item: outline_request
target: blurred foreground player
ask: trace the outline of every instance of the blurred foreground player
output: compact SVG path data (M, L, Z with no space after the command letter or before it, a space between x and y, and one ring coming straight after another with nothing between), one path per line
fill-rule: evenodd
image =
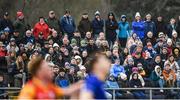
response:
M106 80L107 74L108 74L110 69L111 63L105 54L100 53L96 53L94 57L90 57L90 58L86 64L87 70L87 71L89 74L89 76L85 79L85 83L83 88L82 89L80 93L80 98L81 100L94 99L106 99L106 96L104 88L103 89L105 78Z
M59 88L59 87L54 85L52 81L53 79L53 71L52 69L45 60L41 57L35 57L28 63L28 67L30 72L32 75L32 79L29 81L27 83L21 91L19 96L18 99L55 99L59 98L63 96L71 96L73 94L78 92L81 86L81 83L83 82L79 82L72 85L68 88Z

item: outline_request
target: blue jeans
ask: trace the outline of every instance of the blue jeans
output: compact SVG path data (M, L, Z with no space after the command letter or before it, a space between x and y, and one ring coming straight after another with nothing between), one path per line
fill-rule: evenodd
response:
M140 99L146 99L146 95L141 91L135 91L134 93L133 91L133 96L134 94L135 98Z
M158 81L160 88L163 88L164 84L165 83L163 79L159 79Z

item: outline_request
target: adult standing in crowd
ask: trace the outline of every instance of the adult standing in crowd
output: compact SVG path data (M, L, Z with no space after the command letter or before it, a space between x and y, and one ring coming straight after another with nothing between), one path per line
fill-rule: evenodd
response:
M108 19L106 21L106 38L109 44L109 45L114 44L114 43L116 39L116 34L117 36L116 29L118 28L118 24L115 17L114 13L110 12L108 15Z
M39 17L39 22L35 24L33 31L34 36L37 40L39 34L42 32L44 39L47 39L50 33L49 27L45 22L44 17Z
M9 13L7 12L5 12L3 17L0 21L0 31L2 31L6 28L10 29L9 30L9 33L13 33L13 24L11 20L10 19Z
M60 23L58 19L57 20L56 15L54 11L49 11L49 16L47 20L47 23L51 31L52 29L56 30L59 34L60 32Z
M145 31L144 21L141 20L141 16L139 12L137 12L135 16L135 21L132 22L132 28L133 32L137 34L138 37L142 40L143 40L145 35L144 31Z
M22 38L25 34L26 30L30 28L26 21L25 21L23 12L22 11L18 11L17 14L17 18L13 24L14 28L14 30L18 31L19 32L19 36Z
M158 37L159 32L167 33L166 32L166 25L165 21L164 21L162 16L158 16L155 22L156 30L156 34L153 35L156 37Z
M86 32L90 32L92 28L91 26L91 22L88 17L88 13L83 13L83 14L78 26L78 29L81 34L81 37L84 38L85 38Z
M73 18L70 14L70 12L71 11L67 10L66 9L65 14L64 16L60 18L60 24L63 34L67 34L69 39L73 37L73 33L75 32L76 27L75 22Z
M92 24L93 34L96 39L98 35L100 32L103 32L104 22L102 18L101 20L100 13L101 12L97 11L95 13L95 17L93 21L92 20Z
M180 33L180 16L178 17L177 28L177 32ZM180 37L180 35L177 36Z
M176 21L174 18L171 18L169 24L167 26L167 35L170 39L172 37L172 33L174 30L175 32L177 28Z
M151 14L147 14L146 16L146 20L144 24L145 30L145 37L147 37L147 33L150 32L152 32L154 36L155 34L156 36L156 27L154 21L152 21Z
M127 21L126 15L122 15L121 17L121 21L118 23L118 27L119 31L118 36L119 41L122 47L125 47L126 46L127 38L130 37L130 27L128 22Z

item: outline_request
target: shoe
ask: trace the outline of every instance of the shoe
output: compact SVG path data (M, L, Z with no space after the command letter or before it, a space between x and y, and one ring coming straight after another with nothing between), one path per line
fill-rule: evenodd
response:
M163 93L165 91L161 89L160 92Z

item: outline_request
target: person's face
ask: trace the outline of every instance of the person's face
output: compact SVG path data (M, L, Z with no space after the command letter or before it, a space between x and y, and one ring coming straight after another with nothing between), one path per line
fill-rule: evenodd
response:
M41 17L39 22L42 24L44 24L45 23L43 17L42 19Z
M101 17L98 15L95 16L96 20L97 19Z
M54 12L50 12L49 15L50 18L54 18L55 17L55 13Z
M172 56L168 59L170 59L170 61L174 61L174 57Z
M19 36L19 32L14 32L14 36Z
M64 15L69 16L70 16L70 13L67 13Z
M138 78L137 74L134 74L133 79L137 80L136 79Z
M146 17L147 20L151 20L151 16L149 15L147 16Z
M52 48L50 48L49 51L50 54L54 53L54 49Z
M130 65L134 65L134 61L129 61L128 64Z
M157 20L160 22L162 21L162 17L160 15L158 18L157 16Z
M26 36L29 37L31 36L32 32L30 31L26 31Z
M52 34L53 37L57 37L57 31L53 31Z
M160 72L161 69L159 68L157 68L157 72Z
M54 73L58 73L59 69L60 68L54 67L53 70Z
M60 77L61 76L65 76L65 72L59 72Z
M137 34L133 34L132 38L133 36L134 40L137 36Z
M49 41L50 46L51 45L55 42L51 39Z
M91 33L89 32L87 32L86 35L87 38L91 38Z
M23 61L22 57L18 57L18 62L22 62Z
M92 45L94 44L94 40L90 40L89 42L91 46Z
M153 34L152 32L148 32L147 35L149 38L152 38Z
M82 54L83 57L87 57L88 53L87 55L87 51L83 51Z
M108 74L111 67L111 62L109 61L110 60L103 56L101 57L100 57L96 63L94 65L94 70L102 72L100 73L104 75L106 76Z
M70 68L69 73L70 74L74 74L75 70L74 72L74 68Z
M164 49L162 50L163 54L167 54L167 52L168 54L167 49Z
M175 22L175 19L171 19L170 22L170 24L175 24L176 20Z
M87 19L88 17L88 15L82 15L83 19Z
M174 50L175 55L179 55L179 50Z
M109 16L109 19L112 20L113 18L113 16Z
M158 55L155 59L156 63L160 63L161 61L160 55L159 57Z
M3 76L0 76L0 82L3 82L4 79Z
M2 34L1 37L1 39L5 39L6 38L5 34Z
M68 44L68 39L66 38L63 39L63 44Z
M44 80L46 80L50 82L52 81L54 76L53 70L52 66L51 68L46 61L42 61L42 64L41 64L39 69L37 73L39 75L37 76L41 76Z
M119 60L115 60L115 64L120 65L120 60L118 59Z
M128 49L126 47L124 50L124 53L128 54L126 53L128 53Z
M138 21L141 19L140 15L139 17L138 15L135 19Z
M122 18L122 21L125 22L126 20L126 18Z
M166 65L165 68L165 70L170 70L170 66L168 65Z
M174 38L177 38L177 34L176 31L173 35Z
M75 64L76 66L77 60L75 59L71 59L71 64Z

